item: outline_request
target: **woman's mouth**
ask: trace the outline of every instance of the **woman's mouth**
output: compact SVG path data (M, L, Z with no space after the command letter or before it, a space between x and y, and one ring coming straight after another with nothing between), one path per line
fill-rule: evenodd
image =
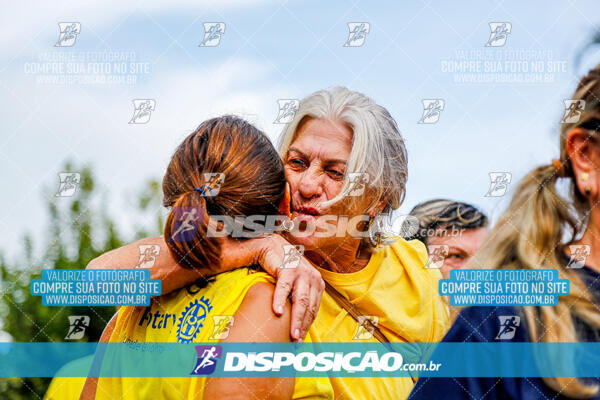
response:
M301 207L299 208L293 212L293 217L297 217L301 221L310 221L314 219L318 216L320 215L320 214L316 208L312 207Z

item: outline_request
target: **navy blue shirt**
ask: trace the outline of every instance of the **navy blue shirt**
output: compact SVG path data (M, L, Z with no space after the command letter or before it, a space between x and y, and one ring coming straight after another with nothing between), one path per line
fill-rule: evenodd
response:
M410 400L428 400L439 399L450 400L457 399L480 400L520 399L534 399L563 400L567 398L552 390L539 378L467 378L463 377L455 378L430 378L424 377L419 379L409 397ZM442 342L493 342L498 341L527 342L531 341L524 315L519 307L468 307L461 311L451 328L444 338ZM600 305L600 274L589 267L585 266L579 270L581 277L586 284L590 293ZM497 339L503 329L499 321L499 316L521 316L520 325L514 331L514 337L507 339ZM581 342L599 341L600 333L576 317L574 321ZM582 379L583 382L600 384L600 377ZM600 394L592 399L600 400Z

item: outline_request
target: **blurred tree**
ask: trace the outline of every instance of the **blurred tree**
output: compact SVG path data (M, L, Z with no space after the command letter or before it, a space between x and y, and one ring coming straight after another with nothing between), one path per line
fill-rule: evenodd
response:
M64 269L84 268L92 259L107 251L122 246L125 242L112 218L97 205L99 198L91 169L87 166L76 168L67 162L63 171L80 172L79 188L73 197L54 197L55 191L48 196L47 206L49 218L48 242L38 248L45 248L38 257L32 238L28 235L24 236L22 260L18 267L9 264L0 253L0 291L2 298L0 305L0 329L11 336L14 342L64 342L69 328L69 316L90 316L90 322L81 341L97 341L104 327L115 311L113 307L43 307L40 296L30 296L30 280L41 277L41 270L45 268ZM132 241L144 236L161 234L163 227L161 208L161 188L159 182L151 179L143 188L139 197L139 209L134 211L141 213L144 220L154 221L153 226L138 230L135 236L126 241ZM0 383L0 399L20 399L43 398L51 378L1 378Z

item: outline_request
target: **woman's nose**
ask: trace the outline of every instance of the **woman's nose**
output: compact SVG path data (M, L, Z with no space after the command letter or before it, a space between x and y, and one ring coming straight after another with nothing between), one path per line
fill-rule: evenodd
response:
M322 188L323 182L323 174L320 174L316 168L308 168L302 175L299 182L299 192L303 198L309 199L320 196L323 192Z

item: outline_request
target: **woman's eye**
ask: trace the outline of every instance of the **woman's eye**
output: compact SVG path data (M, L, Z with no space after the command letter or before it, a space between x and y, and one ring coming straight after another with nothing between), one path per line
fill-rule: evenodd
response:
M343 178L345 174L338 171L330 169L326 171L330 173L333 175L337 178Z
M302 160L298 159L292 159L288 161L288 163L293 165L300 166L304 166L305 164Z
M450 258L461 259L465 258L460 254L456 254L457 253L453 254L449 254L446 258Z

